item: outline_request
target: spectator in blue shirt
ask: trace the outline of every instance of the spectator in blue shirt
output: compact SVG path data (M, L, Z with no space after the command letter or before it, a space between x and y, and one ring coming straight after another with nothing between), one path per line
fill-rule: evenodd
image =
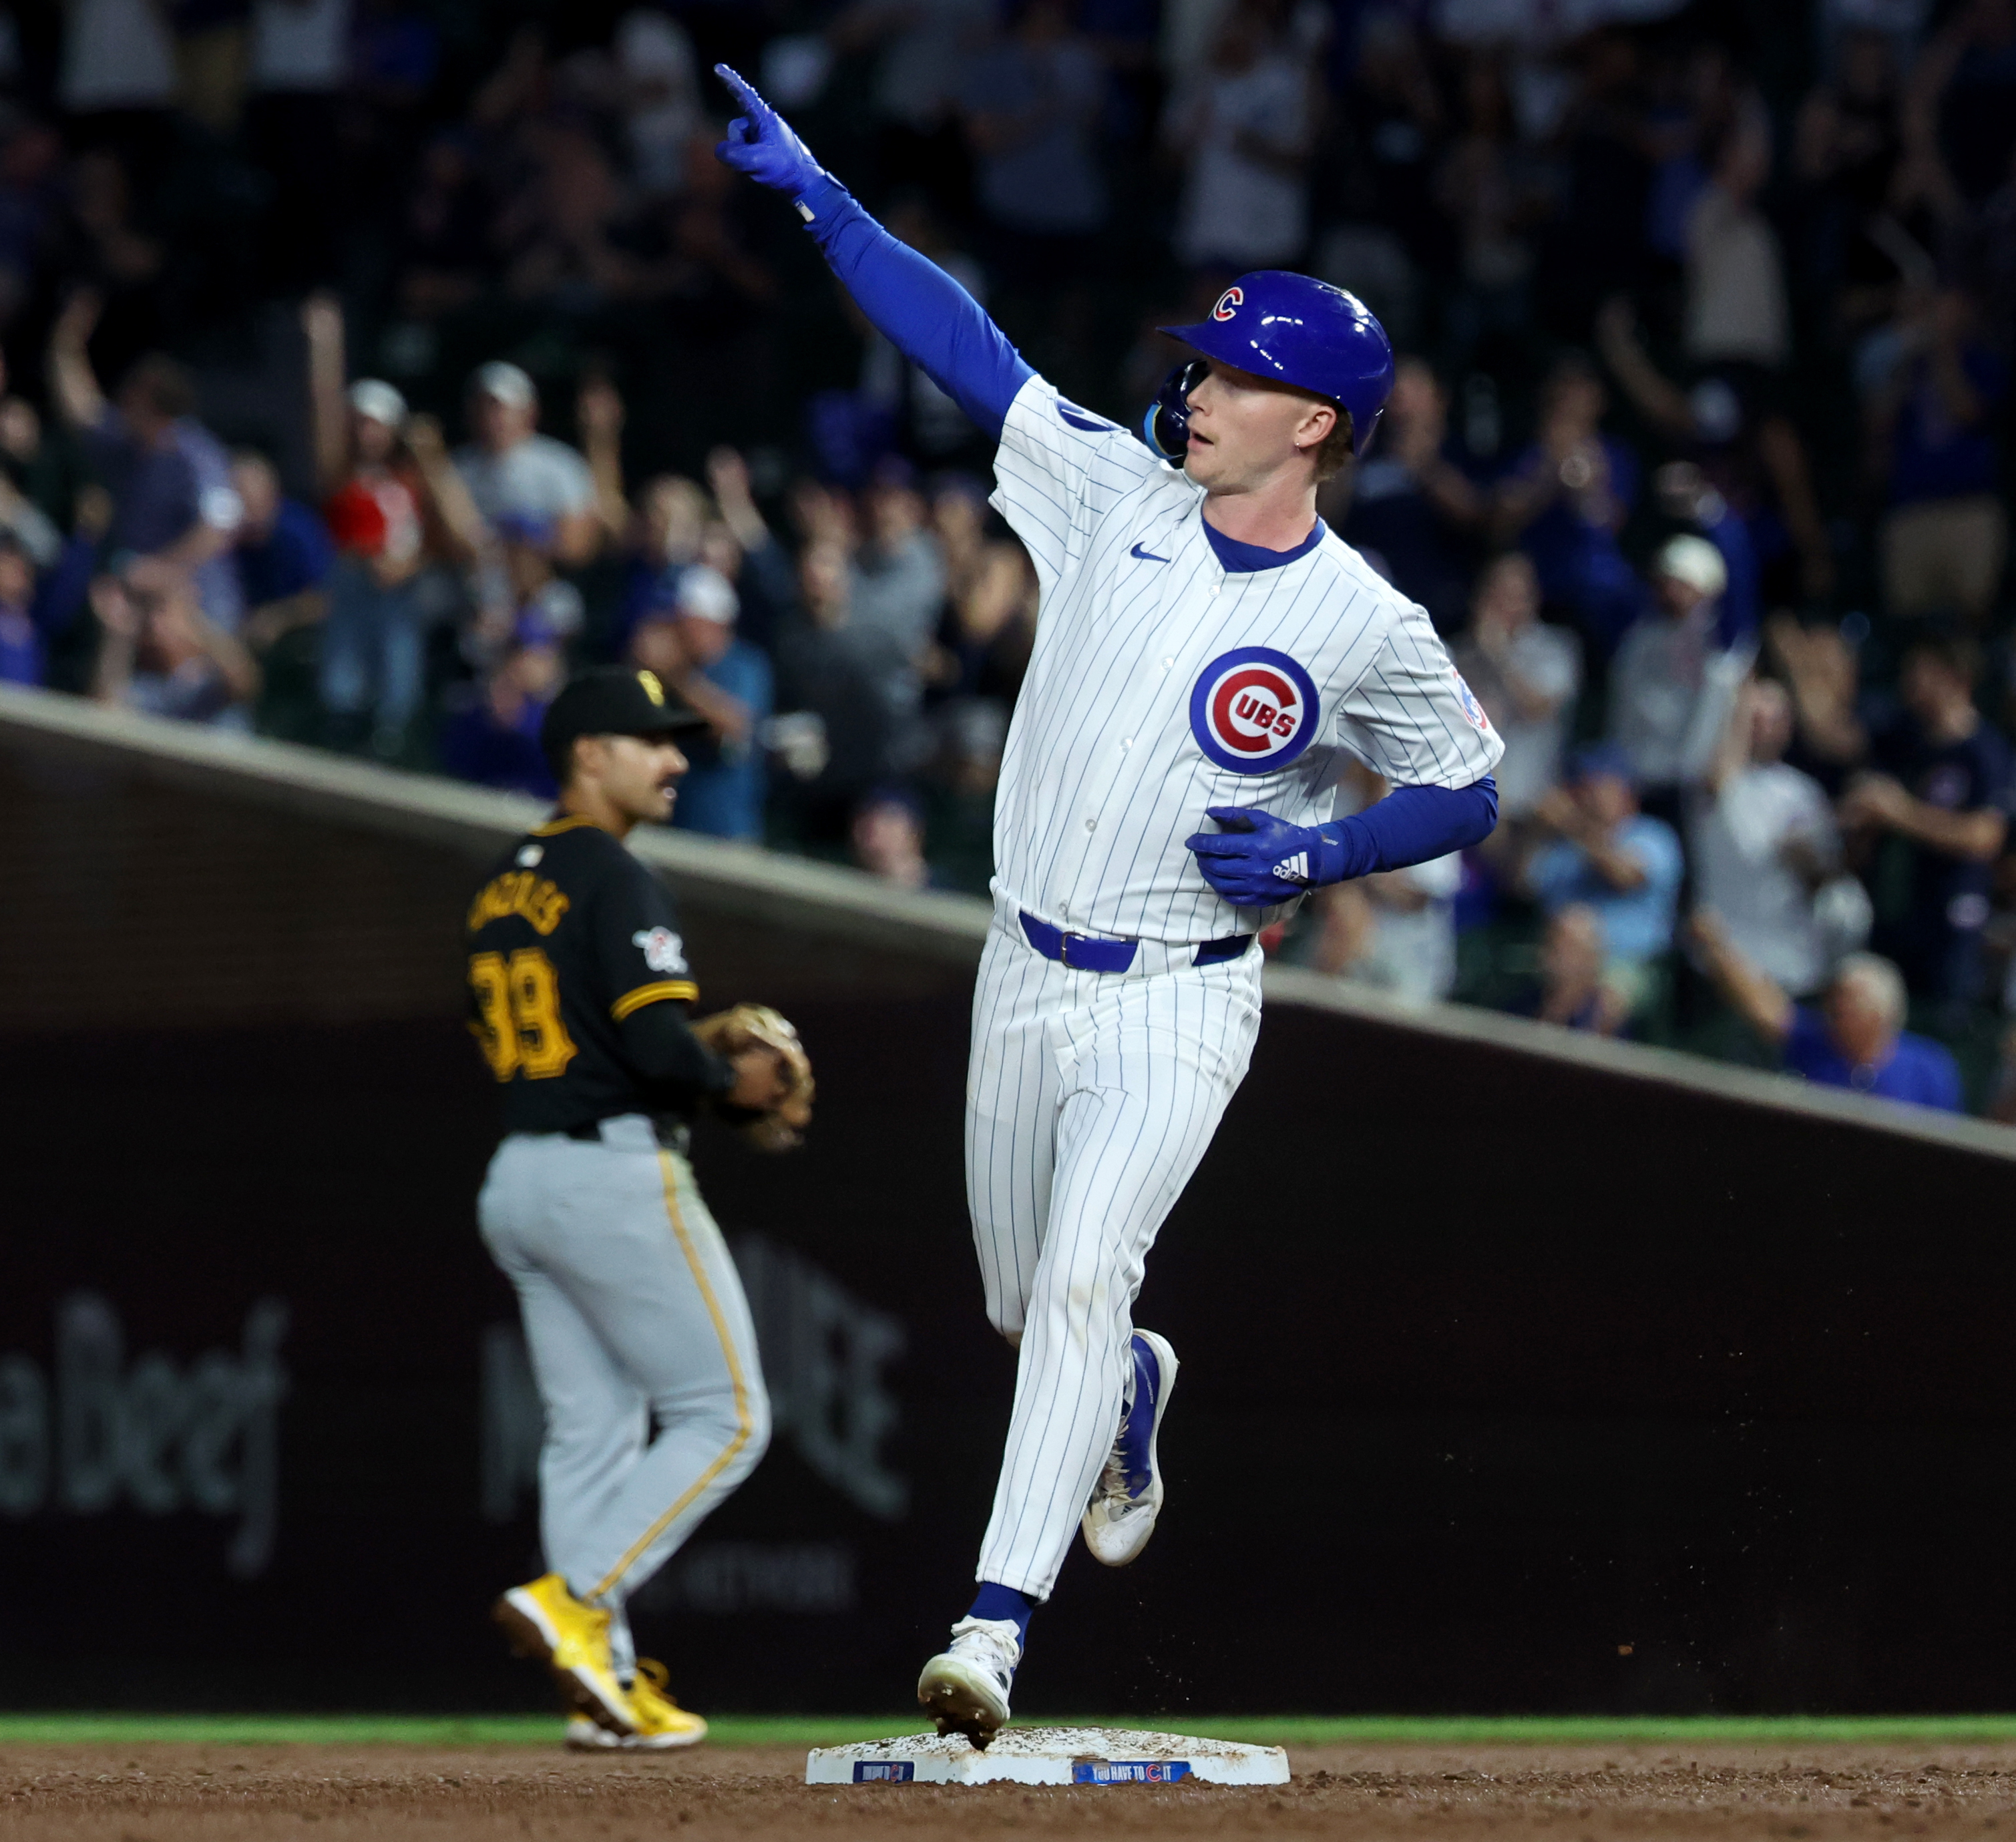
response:
M1952 1112L1963 1110L1960 1078L1953 1056L1938 1043L1903 1029L1907 1001L1903 977L1893 962L1872 954L1856 952L1842 959L1817 1008L1795 1004L1785 991L1734 947L1718 916L1701 908L1690 919L1689 932L1705 970L1755 1033L1781 1050L1786 1069L1813 1082Z
M938 880L924 854L926 826L922 804L909 786L891 782L870 790L858 804L850 823L850 842L855 865L880 880L902 888L920 890L938 886Z
M1965 290L1949 287L1908 306L1896 326L1874 340L1862 363L1871 434L1879 455L1888 451L1889 509L1881 532L1885 599L1893 616L1955 612L1976 621L1986 613L2000 585L2007 540L2007 519L2000 497L2000 463L1994 432L2008 392L2007 362L1980 336L1975 304Z
M1097 128L1107 82L1096 49L1076 32L1067 0L1018 0L1008 32L968 63L960 90L977 160L976 191L981 206L1028 268L1017 280L1052 283L1071 279L1071 264L1089 254L1089 240L1107 220L1109 200L1099 160Z
M0 534L0 682L38 686L45 681L45 659L43 635L34 617L36 588L34 569L20 542L10 534Z
M188 574L153 557L128 558L119 573L99 575L91 582L88 599L101 631L91 694L103 705L234 730L250 729L250 707L260 689L261 671L244 644L206 617L196 586Z
M1657 369L1640 342L1629 301L1619 294L1599 311L1594 331L1604 360L1642 417L1657 434L1692 455L1667 475L1660 505L1668 518L1694 528L1723 552L1733 598L1725 602L1719 639L1725 646L1741 639L1764 605L1828 596L1834 579L1834 559L1799 428L1779 403L1771 373L1755 365L1723 362L1705 366L1686 387Z
M12 532L0 529L0 682L38 686L49 682L49 645L69 629L84 600L95 559L95 541L88 531L81 531L63 546L53 568L38 577L34 563L20 538Z
M2008 742L1981 715L1974 699L1982 666L1978 649L1969 639L1927 635L1906 651L1899 675L1899 708L1866 725L1867 768L1851 779L1838 805L1839 820L1849 842L1851 865L1872 866L1878 843L1888 835L1907 846L1910 900L1902 912L1885 914L1875 942L1901 964L1912 991L1924 997L1965 1002L1983 995L1982 932L1990 915L1995 865L2006 847L2016 804L2016 771Z
M735 588L718 570L696 563L676 574L668 603L648 611L633 631L629 649L632 659L671 684L706 718L711 734L686 748L691 766L681 782L671 822L675 826L718 837L761 842L767 779L760 734L774 709L773 673L767 656L735 634L739 603Z
M1552 836L1527 863L1525 878L1529 891L1550 916L1573 905L1587 905L1601 923L1606 950L1604 980L1627 1016L1640 1013L1652 995L1654 963L1671 950L1684 863L1679 840L1670 825L1641 812L1628 757L1612 744L1586 747L1575 757L1569 784L1553 790L1535 808L1534 818Z
M1572 354L1557 364L1543 386L1535 439L1496 487L1492 520L1499 541L1514 541L1532 557L1546 603L1575 621L1594 656L1605 660L1640 610L1643 588L1618 545L1618 536L1638 490L1640 469L1636 455L1626 444L1600 430L1607 396L1592 363Z
M333 545L321 517L307 505L285 496L272 465L263 455L249 450L239 452L232 461L232 482L243 511L232 554L245 613L240 635L256 653L264 653L286 633L320 622L327 610L326 582L333 561Z
M1521 1013L1571 1030L1606 1036L1617 1035L1627 1022L1616 988L1604 980L1607 952L1601 918L1591 906L1577 902L1557 910L1550 917L1540 944L1535 988L1515 1009Z
M437 749L443 768L458 778L494 788L552 799L556 790L538 739L545 714L565 674L559 637L549 621L536 609L518 614L509 642L481 684L443 721Z
M1347 541L1383 561L1382 574L1405 595L1425 608L1439 632L1451 635L1462 626L1469 600L1476 541L1484 508L1482 494L1458 465L1458 450L1447 436L1448 396L1429 365L1417 358L1402 358L1397 365L1394 387L1370 453L1339 480L1339 491L1348 493L1348 507L1340 527Z
M1996 862L2003 856L2016 809L2016 767L2007 742L1981 714L1974 697L1981 670L1979 649L1967 638L1927 631L1905 649L1896 697L1858 706L1854 649L1831 627L1804 628L1787 615L1768 623L1773 653L1790 679L1802 745L1822 769L1848 777L1836 811L1852 868L1874 877L1900 843L1903 903L1886 900L1874 942L1901 966L1913 993L1924 998L1964 1005L1979 998L1985 985L1982 931L1990 916Z
M110 549L149 559L188 577L196 591L203 617L210 625L235 637L243 614L237 577L229 557L243 515L225 450L196 419L193 384L185 369L163 354L139 360L121 381L116 406L101 391L85 348L103 304L87 290L75 296L56 322L49 350L49 376L59 407L113 497Z

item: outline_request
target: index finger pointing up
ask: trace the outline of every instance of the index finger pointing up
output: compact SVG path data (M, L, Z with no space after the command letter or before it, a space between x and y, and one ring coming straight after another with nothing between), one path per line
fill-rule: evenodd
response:
M770 113L769 106L758 92L736 71L724 63L714 66L715 74L735 95L740 107L753 115Z

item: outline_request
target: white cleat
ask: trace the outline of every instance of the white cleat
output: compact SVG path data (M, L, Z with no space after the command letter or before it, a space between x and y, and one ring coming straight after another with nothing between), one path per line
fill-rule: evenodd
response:
M1156 1333L1136 1329L1132 1334L1130 1352L1136 1367L1133 1402L1124 1416L1082 1525L1086 1545L1095 1559L1111 1567L1127 1565L1138 1556L1152 1534L1165 1494L1157 1456L1157 1436L1178 1375L1179 1362L1169 1343Z
M918 1701L934 1718L940 1733L962 1732L981 1747L1010 1718L1009 1696L1021 1652L1019 1630L1013 1621L993 1621L967 1617L952 1627L952 1642L947 1651L930 1660L919 1677Z
M625 1739L603 1728L584 1715L571 1715L566 1722L564 1743L569 1750L589 1751L621 1749L625 1744Z

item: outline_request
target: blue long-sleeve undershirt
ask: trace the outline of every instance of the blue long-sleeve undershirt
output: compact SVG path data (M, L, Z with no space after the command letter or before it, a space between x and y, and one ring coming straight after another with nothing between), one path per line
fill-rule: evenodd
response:
M1461 790L1424 785L1399 787L1357 815L1316 828L1337 851L1337 874L1321 878L1327 882L1412 866L1474 845L1489 835L1496 823L1498 800L1495 779L1489 775ZM1326 872L1334 866L1327 861L1321 867Z
M1033 372L971 296L945 271L887 232L837 182L823 175L796 201L831 268L872 323L955 400L969 418L988 436L999 438L1010 406Z
M968 292L942 269L889 234L837 182L823 174L796 202L833 271L873 326L931 376L985 434L999 438L1009 408L1033 372ZM1464 789L1403 786L1361 813L1319 829L1341 858L1341 876L1355 876L1424 862L1479 842L1496 826L1498 798L1494 779L1489 776Z

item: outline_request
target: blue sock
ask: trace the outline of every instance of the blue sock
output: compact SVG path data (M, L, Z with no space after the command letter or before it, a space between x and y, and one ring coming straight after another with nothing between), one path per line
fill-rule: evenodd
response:
M1035 1606L1023 1592L992 1581L981 1581L977 1596L966 1616L993 1621L1011 1621L1017 1626L1018 1640L1025 1644L1028 1625Z

